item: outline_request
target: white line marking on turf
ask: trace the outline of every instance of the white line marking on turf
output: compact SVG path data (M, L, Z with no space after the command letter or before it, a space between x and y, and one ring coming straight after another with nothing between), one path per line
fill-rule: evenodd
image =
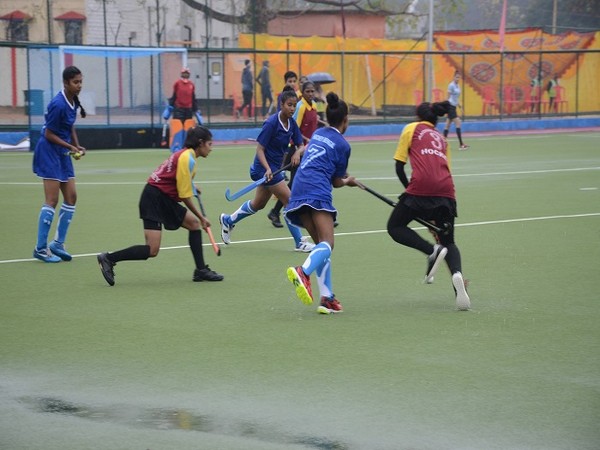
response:
M464 227L501 224L508 223L526 222L547 220L566 219L574 218L595 217L600 216L600 213L587 213L567 215L560 215L533 217L487 221L467 223L455 224L455 227ZM232 242L230 245L276 241L291 240L291 237L281 237L277 238L268 238L247 240ZM345 232L335 233L335 236L347 236L386 233L386 230L367 230L365 231ZM27 258L25 259L0 260L0 264L37 261L35 258ZM90 257L96 257L100 252L92 253L73 255L73 258ZM190 247L186 245L182 246L162 247L159 250L167 250L186 249ZM416 230L423 230L427 227L415 227ZM210 247L211 243L204 243L203 247ZM223 248L227 247L222 242L218 242Z
M523 175L551 173L570 172L589 171L600 170L600 165L593 167L586 167L572 168L554 169L507 172L495 172L464 174L459 174L453 173L453 178L466 177L498 176L511 175ZM144 185L147 181L138 181L132 182L128 181L120 182L81 182L77 181L78 186L96 186L139 185ZM239 179L235 180L210 180L202 181L201 184L241 184L239 183L248 184L248 179L242 180ZM374 181L386 181L393 180L397 181L398 177L360 177L361 180ZM40 186L40 181L33 182L0 182L0 185L31 185Z
M596 187L583 187L585 188L581 188L578 190L585 191L591 191L598 190L598 188Z

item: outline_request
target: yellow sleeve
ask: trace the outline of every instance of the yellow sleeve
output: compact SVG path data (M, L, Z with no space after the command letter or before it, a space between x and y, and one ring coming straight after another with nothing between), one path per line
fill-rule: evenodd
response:
M394 155L394 159L401 162L406 163L408 160L408 154L412 140L413 135L415 129L419 122L414 122L405 126L402 132Z
M303 100L300 104L300 108L298 109L297 114L295 118L296 122L299 127L302 123L303 118L306 108L306 104Z
M178 196L182 199L185 198L190 198L194 196L193 181L196 171L196 162L194 150L189 149L180 155L177 165L177 170L176 175Z

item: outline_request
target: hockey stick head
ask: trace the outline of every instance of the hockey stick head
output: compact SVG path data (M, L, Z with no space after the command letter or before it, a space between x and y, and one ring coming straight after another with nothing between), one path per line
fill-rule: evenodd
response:
M231 192L229 188L227 188L225 192L225 196L228 201L232 201L236 199L233 197Z
M210 227L207 227L206 231L209 237L209 239L210 241L214 251L217 255L217 256L221 256L221 249L216 242L213 235Z

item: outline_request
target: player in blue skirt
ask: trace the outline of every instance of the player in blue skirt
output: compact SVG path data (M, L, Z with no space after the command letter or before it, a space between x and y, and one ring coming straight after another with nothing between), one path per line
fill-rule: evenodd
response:
M326 116L329 126L316 130L312 136L295 176L290 199L285 215L286 219L296 225L306 228L316 244L302 265L287 268L288 279L295 285L297 295L304 304L313 303L310 276L315 271L321 298L318 312L324 314L342 312L342 306L333 293L331 279L331 255L334 245L334 224L337 214L332 202L332 188L339 188L345 186L357 186L355 178L347 175L347 167L351 152L350 146L343 136L348 127L348 105L334 93L329 93L326 98L327 102Z
M297 166L304 151L304 146L299 128L293 117L298 99L296 93L292 91L284 91L281 95L280 111L266 119L257 140L256 155L250 169L251 179L255 181L265 176L267 181L263 184L258 186L254 199L247 201L230 215L220 214L221 234L223 242L228 245L231 241L230 234L237 223L261 210L265 207L273 194L286 206L290 196L290 190L285 181L284 173L280 172L273 177L273 173L282 168L285 152L295 150L288 146L292 141L296 149L292 155L291 160L293 166ZM310 252L314 245L303 236L300 228L286 221L289 230L293 237L295 244L295 250L301 252Z
M62 261L69 261L73 258L66 250L64 245L69 227L74 215L77 198L74 169L71 156L77 159L85 155L86 149L80 145L74 125L79 107L83 119L87 114L79 101L78 96L82 88L82 73L76 66L69 66L63 70L63 89L50 102L45 113L45 123L42 129L40 138L35 147L33 159L33 172L43 180L45 199L39 214L37 240L32 257L48 263L54 263ZM55 238L48 247L47 241L61 191L63 196Z

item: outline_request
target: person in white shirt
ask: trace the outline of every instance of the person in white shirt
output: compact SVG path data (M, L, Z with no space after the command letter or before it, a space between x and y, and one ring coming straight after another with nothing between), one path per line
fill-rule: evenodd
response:
M450 106L443 132L443 136L447 138L451 123L454 122L457 136L460 144L459 150L466 150L469 146L465 144L462 139L461 120L458 116L457 111L457 107L462 108L460 101L460 97L461 91L459 83L460 77L460 73L456 71L452 80L448 86L448 99Z

